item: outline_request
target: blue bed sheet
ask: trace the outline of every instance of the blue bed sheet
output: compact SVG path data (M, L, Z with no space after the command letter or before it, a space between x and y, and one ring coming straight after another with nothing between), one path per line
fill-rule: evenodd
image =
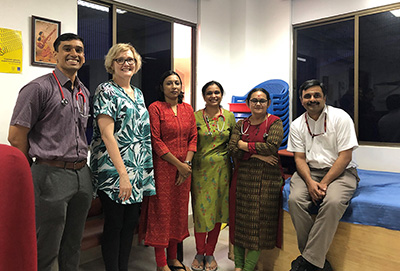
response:
M385 172L364 170L359 169L358 172L360 179L359 185L341 221L357 224L376 226L382 227L394 230L400 230L400 173ZM283 193L283 206L284 210L288 211L288 201L290 190L290 178L285 181Z

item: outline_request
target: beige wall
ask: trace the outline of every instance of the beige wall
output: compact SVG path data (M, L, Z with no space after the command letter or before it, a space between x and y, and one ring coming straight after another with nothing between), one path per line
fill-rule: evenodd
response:
M291 62L292 56L291 24L297 23L392 3L396 1L380 0L324 1L316 0L187 0L123 0L122 2L199 24L198 38L197 97L196 109L204 107L200 91L201 87L209 80L216 80L221 82L227 92L222 104L226 107L232 95L243 95L258 83L274 78L279 78L291 82L292 66ZM14 29L22 31L23 43L23 70L21 74L12 74L0 73L1 90L2 94L0 101L0 143L8 144L7 137L9 122L19 89L29 81L43 74L50 72L49 68L34 67L30 65L30 15L62 21L61 32L77 32L77 13L76 0L2 0L0 27ZM400 172L400 163L396 162L400 154L400 148L362 146L356 151L355 156L360 168Z

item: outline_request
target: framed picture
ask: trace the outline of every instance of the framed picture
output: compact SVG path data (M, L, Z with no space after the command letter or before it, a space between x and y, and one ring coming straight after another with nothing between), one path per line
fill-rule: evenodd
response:
M56 67L56 59L54 58L54 54L53 43L61 33L61 22L43 18L32 16L32 59L31 64L35 66Z

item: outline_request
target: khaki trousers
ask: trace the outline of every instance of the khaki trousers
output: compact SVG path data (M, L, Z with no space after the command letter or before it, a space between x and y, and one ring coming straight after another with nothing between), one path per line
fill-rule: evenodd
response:
M359 179L355 168L347 169L336 179L328 187L326 195L319 205L319 208L315 219L311 216L310 211L315 206L312 201L306 184L302 178L296 173L292 176L291 181L289 200L289 212L297 234L298 244L299 249L303 257L308 261L319 268L323 268L325 262L326 256L338 226L339 222L348 206L350 200L357 187ZM311 169L311 175L314 180L320 182L329 169Z

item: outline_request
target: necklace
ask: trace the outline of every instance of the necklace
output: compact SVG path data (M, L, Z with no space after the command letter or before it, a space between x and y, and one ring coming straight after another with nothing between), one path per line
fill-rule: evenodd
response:
M216 123L217 129L221 134L224 130L225 124L225 117L222 113L222 109L220 107L220 111L219 114L216 119ZM206 124L207 130L208 128L208 134L210 135L212 134L210 124L209 117L205 115L205 109L203 109L203 118ZM221 130L219 127L218 119L221 118L222 116L223 124Z

